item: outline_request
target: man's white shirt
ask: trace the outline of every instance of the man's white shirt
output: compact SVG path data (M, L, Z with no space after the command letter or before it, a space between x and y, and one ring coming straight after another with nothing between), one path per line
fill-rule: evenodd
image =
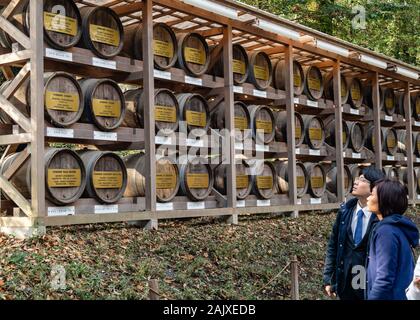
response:
M369 223L370 217L371 219L372 212L369 211L367 206L363 208L361 207L359 201L353 214L352 222L351 225L353 237L354 237L356 227L357 223L357 211L358 213L360 209L362 209L364 214L363 217L362 240L366 232Z

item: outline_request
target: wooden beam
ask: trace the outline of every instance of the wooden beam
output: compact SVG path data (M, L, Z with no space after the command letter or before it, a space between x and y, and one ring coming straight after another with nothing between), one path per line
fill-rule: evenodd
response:
M214 28L202 31L199 30L195 31L197 33L203 36L204 37L209 37L223 34L223 28L221 27L217 28Z
M22 144L29 143L32 141L32 137L31 133L22 133L18 134L4 135L0 136L0 145L18 144Z
M14 175L23 165L29 159L30 155L29 148L25 148L15 159L11 166L7 168L3 175L5 179L10 180Z
M405 117L406 123L406 137L407 137L406 141L407 165L407 176L408 180L407 182L409 194L409 199L416 200L416 193L414 177L414 167L413 165L414 161L413 142L411 138L412 136L412 109L410 95L410 84L405 82L404 94L409 98L404 100L405 114L410 116Z
M29 201L21 195L21 194L6 178L1 175L0 176L0 187L12 201L16 203L19 207L28 217L32 217L33 213ZM44 179L39 179L42 180Z
M31 122L12 104L2 95L0 93L0 108L4 110L23 130L27 132L31 132L32 128ZM42 110L43 112L43 107Z
M119 16L125 16L134 13L139 12L141 9L142 11L143 3L141 2L131 2L133 3L121 5L114 8L113 9L117 14Z
M14 74L12 68L9 66L4 66L0 68L2 69L1 70L5 79L8 81L8 80L12 80L14 78Z
M6 7L4 9L1 15L6 19L7 19L12 16L15 12L17 12L21 11L26 3L26 1L20 0L10 0Z
M21 50L23 51L14 52L0 55L0 66L8 66L14 64L19 64L25 62L29 60L31 55L31 51L29 50Z
M29 77L30 67L30 62L29 62L25 64L25 65L14 78L7 88L4 90L3 95L6 99L10 99L19 88L24 81Z
M373 112L373 119L375 144L374 148L375 158L375 164L377 169L382 170L382 144L381 135L380 106L379 80L379 76L377 72L375 72L372 81L372 90Z
M31 43L29 37L27 36L20 30L9 21L6 19L1 15L0 16L0 28L4 31L19 43L26 49L30 49L31 47ZM37 17L41 20L44 20L39 17Z

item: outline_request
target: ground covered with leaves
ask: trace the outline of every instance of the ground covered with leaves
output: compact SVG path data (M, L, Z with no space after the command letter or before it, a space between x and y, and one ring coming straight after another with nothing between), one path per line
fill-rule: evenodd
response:
M286 217L261 216L242 218L238 226L230 226L214 220L200 219L161 223L159 231L147 231L124 224L109 224L54 228L49 229L46 236L23 241L0 235L0 299L147 299L149 291L148 280L157 278L161 299L290 299L290 268L288 264L293 254L298 256L300 272L299 279L301 299L323 299L322 286L322 272L325 248L335 213L325 214L310 213L302 215L297 219ZM55 276L60 269L65 271L65 285Z

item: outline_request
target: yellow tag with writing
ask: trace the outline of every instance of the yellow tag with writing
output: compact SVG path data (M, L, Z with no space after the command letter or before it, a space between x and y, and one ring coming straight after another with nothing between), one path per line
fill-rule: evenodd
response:
M343 131L342 134L343 145L347 144L346 143L347 135L345 131Z
M272 189L273 187L273 177L271 176L257 176L257 188L260 189Z
M302 80L299 72L297 71L296 73L296 70L293 76L293 79L294 87L300 87L302 83Z
M57 92L47 91L45 97L45 105L47 109L54 110L76 112L79 110L80 103L78 94L72 93Z
M99 189L116 189L121 188L123 184L122 179L123 181L123 173L120 171L94 171L93 174L93 184L94 188Z
M309 77L308 80L308 86L310 90L320 91L321 87L321 83L320 79L312 77Z
M248 121L246 117L234 117L234 122L235 128L242 131L247 129L248 127Z
M54 13L48 12L44 12L44 28L49 31L61 33L73 36L76 36L78 29L77 20L66 16Z
M296 126L295 124L295 137L296 139L300 139L302 135L302 131L300 126Z
M256 120L256 129L259 130L263 130L265 134L266 133L271 133L273 128L272 127L272 123L271 121L263 120Z
M359 86L355 83L354 82L351 88L351 96L353 100L360 100L361 96L361 91Z
M63 187L79 187L81 184L81 169L48 169L47 177L47 181L48 187L60 188Z
M387 144L388 148L394 148L396 145L396 141L394 137L390 135L387 138Z
M103 26L98 25L90 24L89 29L90 27L89 31L90 37L92 41L101 43L117 47L120 45L120 36L119 31L114 29Z
M189 47L185 47L184 50L185 61L187 62L203 65L206 63L206 54L204 50L205 49L198 49Z
M92 103L94 114L95 116L110 117L116 117L116 118L120 117L121 113L121 102L118 100L109 100L97 99L93 99L93 103Z
M205 127L207 122L206 119L206 114L207 113L188 110L186 112L186 121L188 125L196 126L201 127Z
M324 180L322 176L315 176L311 177L311 187L314 188L322 188L324 184Z
M322 140L322 132L321 128L309 128L309 136L310 140Z
M372 134L372 140L371 138L372 144L373 148L375 145L375 138Z
M347 93L347 87L345 82L341 81L341 97L344 98L346 97ZM342 101L343 104L346 101Z
M390 110L394 108L394 99L390 97L387 97L385 100L385 105L386 109Z
M238 60L234 59L232 60L233 66L233 73L235 73L243 75L246 73L246 66L245 62Z
M173 173L159 173L157 174L156 175L156 188L159 189L174 189L176 186L177 180L177 176Z
M417 144L417 149L420 150L420 140Z
M345 188L348 188L349 186L349 179L350 178L346 177L344 179L344 184Z
M417 114L420 114L420 98L418 98L416 102L416 110Z
M249 184L249 177L246 175L237 175L236 178L236 188L239 189L243 189L248 188Z
M201 189L208 188L209 186L209 175L205 173L201 174L193 174L189 173L191 174L187 174L187 184L189 188L194 189Z
M177 121L177 116L176 111L177 111L175 107L161 106L156 105L155 108L155 121L159 121L163 122L174 123Z
M174 54L173 46L172 42L168 42L160 40L153 40L153 45L154 55L160 56L163 57L172 58Z
M269 78L269 72L267 68L267 67L262 66L254 65L254 74L256 79L267 81Z
M298 176L296 177L297 181L297 188L304 188L305 186L305 177L303 176Z

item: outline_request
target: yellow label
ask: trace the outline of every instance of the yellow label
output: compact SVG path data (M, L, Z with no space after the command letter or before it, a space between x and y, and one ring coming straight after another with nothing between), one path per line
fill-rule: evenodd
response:
M99 189L116 189L121 188L123 184L122 179L123 181L123 173L120 171L94 171L93 174L93 184L94 188Z
M189 47L185 47L184 51L185 59L186 62L195 63L195 64L204 65L206 62L206 54L204 50L205 49L198 49Z
M321 128L309 128L309 136L310 140L322 140L322 132Z
M265 134L266 133L271 133L272 131L272 123L271 121L263 120L256 120L256 129L259 130L263 130Z
M233 72L239 74L244 75L246 72L246 66L245 62L239 60L233 59L232 64L233 62Z
M393 109L394 105L394 99L393 99L389 97L387 97L385 101L385 105L386 109L390 110Z
M354 82L351 88L351 96L353 100L360 100L361 98L361 94L360 87L355 83Z
M417 114L420 114L420 98L418 98L416 102L416 110Z
M121 102L118 100L109 100L97 99L93 99L93 108L94 114L95 116L110 117L116 117L116 118L120 117L121 113Z
M173 189L176 187L177 179L176 175L172 173L159 173L157 174L156 175L156 188L159 189Z
M300 87L302 83L302 79L301 78L300 73L294 73L293 78L293 82L295 87Z
M190 189L204 189L209 187L209 178L208 174L204 173L202 174L187 174L187 184Z
M234 117L234 122L235 128L242 131L247 129L248 127L248 121L246 117Z
M120 36L119 31L114 29L103 26L98 25L90 24L90 30L89 28L90 36L90 37L92 41L102 43L116 47L120 46Z
M267 68L267 67L262 66L254 65L254 74L256 79L267 81L269 78L269 72Z
M257 179L257 188L260 189L272 189L273 187L273 180L272 176L258 176Z
M47 177L47 181L48 187L79 187L81 184L81 169L48 169Z
M375 138L372 134L372 140L371 138L372 144L373 148L375 145Z
M345 188L348 188L349 186L349 179L350 178L346 177L344 179L344 184Z
M341 97L344 98L345 98L345 97L347 93L347 89L346 85L342 80L341 83ZM346 101L342 101L343 103Z
M322 176L313 176L315 177L311 177L311 187L314 188L322 188L324 184L324 180Z
M76 36L78 29L77 20L66 16L54 13L48 12L44 12L44 28L49 31L61 33L73 36Z
M237 175L236 178L236 188L239 189L243 189L248 188L249 184L249 177L246 175Z
M57 92L47 91L45 97L45 105L47 109L64 111L75 112L79 110L79 94L69 93Z
M296 177L297 181L297 188L304 188L305 186L305 177L303 176L298 176Z
M388 148L394 148L396 145L396 141L394 137L390 135L387 138L387 144Z
M186 121L188 125L196 126L201 127L205 127L207 122L206 119L206 114L207 113L188 110L186 112Z
M153 47L154 55L160 56L163 57L172 58L174 54L173 46L172 42L168 42L159 40L153 40Z
M295 137L296 139L300 139L302 135L302 131L300 126L295 126Z
M321 83L320 79L312 77L309 77L308 80L308 86L310 90L320 91L321 89Z
M418 142L417 145L417 149L420 150L420 142Z
M347 135L345 131L342 132L343 145L346 143Z
M177 119L176 108L172 107L164 106L155 106L155 121L174 123L178 120Z

